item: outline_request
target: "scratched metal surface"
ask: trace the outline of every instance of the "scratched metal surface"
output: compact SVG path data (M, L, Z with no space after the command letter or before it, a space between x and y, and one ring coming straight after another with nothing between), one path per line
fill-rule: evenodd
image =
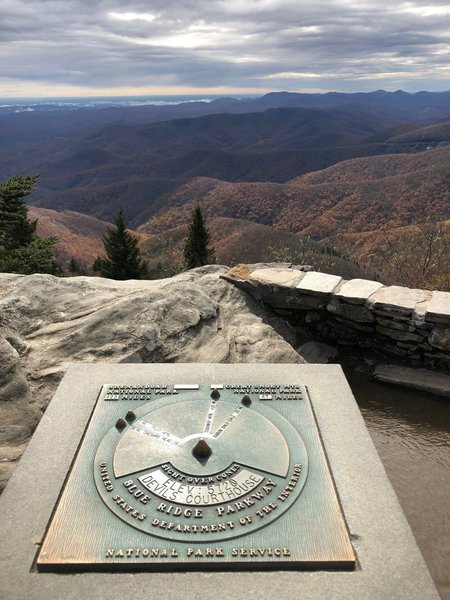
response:
M37 561L39 569L90 568L118 569L261 568L261 562L268 568L354 568L355 558L329 470L306 387L277 384L272 386L234 385L232 380L220 384L198 385L198 390L181 384L164 387L103 385L93 414Z
M184 600L195 600L206 596L236 600L252 598L272 600L282 594L285 600L321 600L325 599L366 600L440 600L438 595L343 374L339 365L245 364L77 364L70 365L0 500L0 538L2 542L0 566L0 597L9 600L42 600L50 598L69 600L108 600L112 598L177 597L182 593ZM355 570L334 570L268 569L262 562L258 570L212 571L207 569L159 572L87 571L72 573L39 572L33 563L44 538L47 527L96 401L98 391L105 382L136 384L167 382L204 383L231 380L240 383L303 383L307 385L325 449L357 558Z

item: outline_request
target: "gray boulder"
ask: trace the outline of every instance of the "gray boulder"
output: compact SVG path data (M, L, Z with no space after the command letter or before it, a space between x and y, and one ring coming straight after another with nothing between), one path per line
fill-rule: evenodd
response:
M288 342L294 343L290 329L283 321L271 315L245 293L219 277L228 269L217 265L192 270L169 279L149 281L128 280L123 282L91 277L60 278L39 274L28 276L0 274L0 415L2 425L0 431L0 485L4 484L53 394L68 364L73 361L102 362L212 362L235 363L244 362L299 363L304 361Z

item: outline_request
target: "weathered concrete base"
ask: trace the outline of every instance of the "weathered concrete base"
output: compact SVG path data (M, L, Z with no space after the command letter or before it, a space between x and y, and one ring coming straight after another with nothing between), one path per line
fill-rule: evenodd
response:
M240 598L272 598L282 595L283 599L310 600L385 600L389 598L413 600L440 600L411 532L382 466L341 369L336 365L234 364L73 364L69 368L0 501L2 553L0 564L0 597L6 600L80 599L98 600L116 598L183 598L187 600L210 597L232 600ZM38 573L32 565L102 383L211 383L302 383L308 386L330 465L358 561L357 570L339 572L321 571L142 573L89 573L67 574Z

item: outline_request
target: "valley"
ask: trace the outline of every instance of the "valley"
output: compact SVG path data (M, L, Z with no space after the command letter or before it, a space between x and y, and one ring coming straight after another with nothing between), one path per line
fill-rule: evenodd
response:
M413 232L412 226L423 221L446 222L450 217L450 94L442 93L377 92L365 94L313 94L273 93L259 98L227 99L174 105L46 110L17 113L0 110L0 173L2 180L13 174L41 173L39 186L30 198L30 217L39 219L39 235L58 235L57 257L66 267L72 259L88 269L102 249L101 236L118 211L123 208L128 224L140 238L141 249L151 268L167 274L176 269L193 206L199 204L207 219L218 262L232 264L242 261L297 259L303 262L313 261L319 269L340 269L343 275L373 274L381 269L378 253L387 232Z

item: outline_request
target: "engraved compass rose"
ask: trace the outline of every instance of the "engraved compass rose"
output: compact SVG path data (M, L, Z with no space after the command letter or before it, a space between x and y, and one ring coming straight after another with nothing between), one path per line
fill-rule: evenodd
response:
M212 474L225 469L234 461L274 475L286 476L289 464L289 451L283 435L266 417L240 403L235 404L227 401L213 400L205 412L205 401L200 399L183 402L182 407L177 403L149 412L141 418L135 421L123 435L117 445L114 455L114 474L119 477L162 464L169 461L177 469L185 473L196 475Z
M156 536L187 541L197 539L203 531L208 540L229 539L247 532L264 527L285 512L299 496L307 478L308 458L305 446L298 432L285 418L256 399L245 396L221 394L215 389L210 395L189 391L180 398L168 397L146 403L134 411L133 417L121 421L121 427L112 427L100 443L95 457L94 474L98 492L109 509L132 526ZM106 465L112 490L106 488L100 465Z
M281 383L275 365L265 365L265 382L189 383L158 382L153 380L153 367L146 370L149 380L129 383L104 383L92 404L93 409L37 558L37 568L42 571L68 569L153 570L250 568L355 567L355 558L320 436L308 387L299 383ZM270 373L275 374L273 384L266 383ZM214 377L216 367L211 365L208 372Z

